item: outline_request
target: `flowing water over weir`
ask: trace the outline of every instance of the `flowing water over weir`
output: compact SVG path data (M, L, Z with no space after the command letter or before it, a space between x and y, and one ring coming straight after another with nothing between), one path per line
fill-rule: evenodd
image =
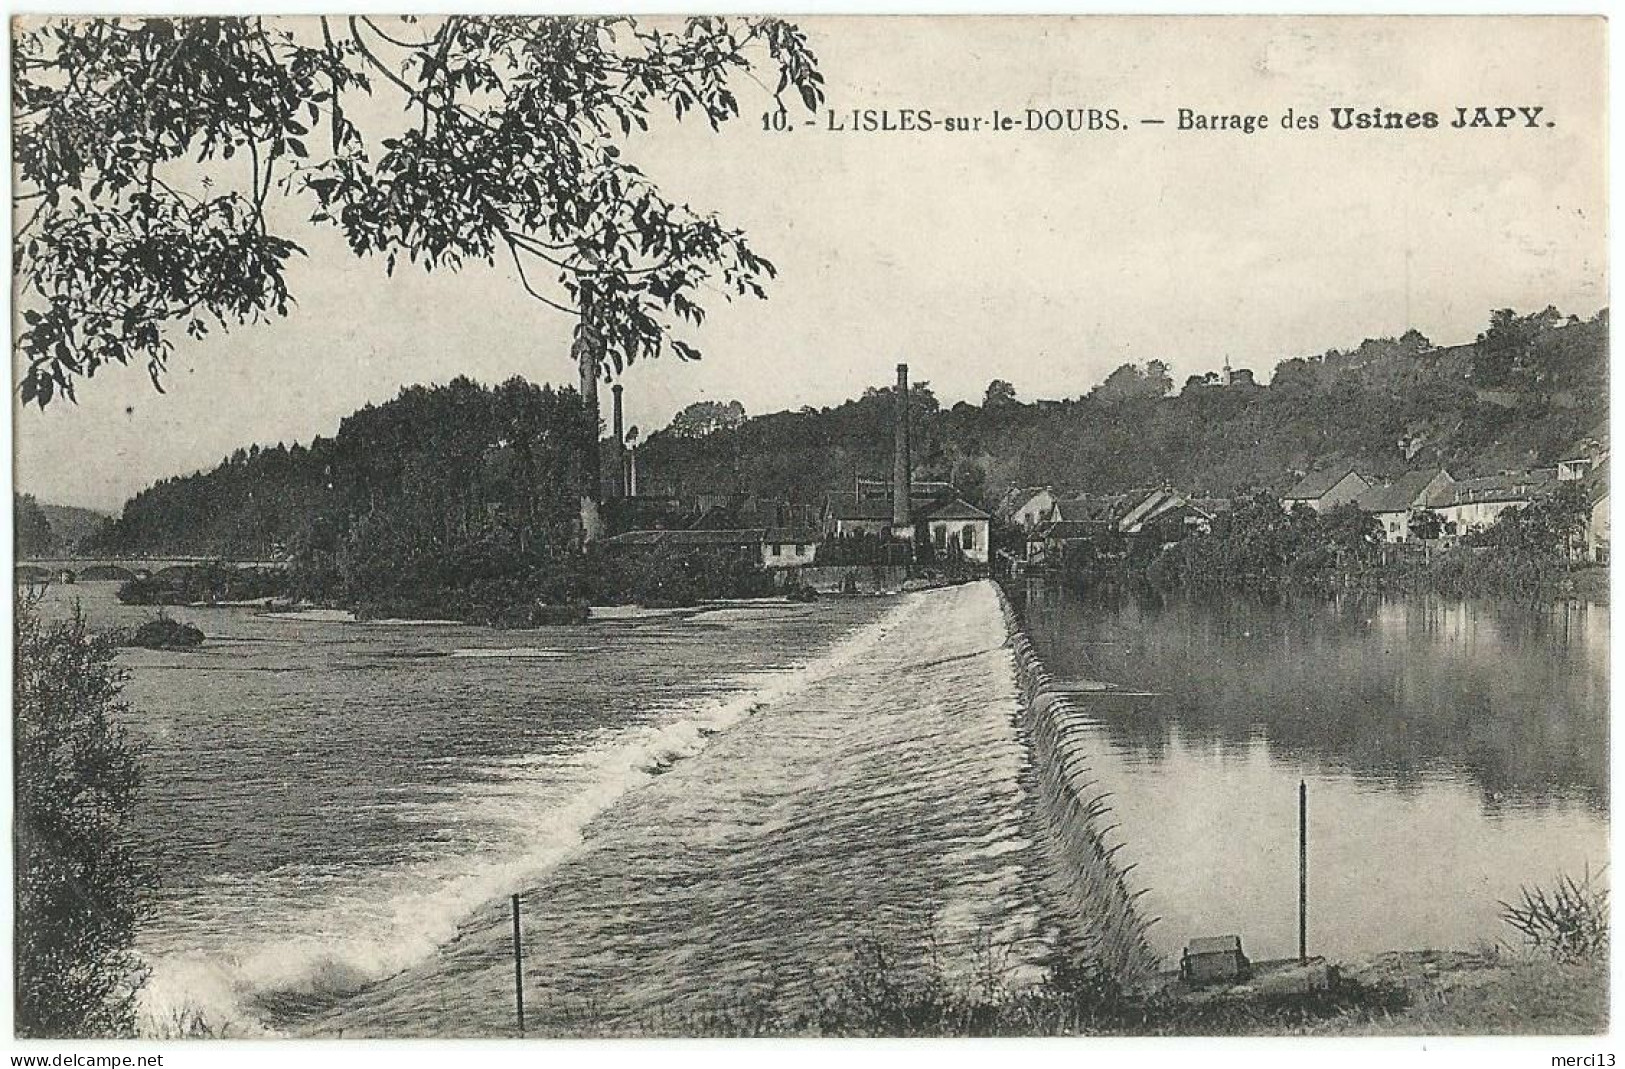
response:
M1159 966L1145 933L1156 918L1142 918L1134 903L1146 890L1130 891L1129 877L1134 865L1121 865L1118 856L1127 843L1111 841L1109 794L1090 775L1089 758L1076 727L1079 718L1068 697L1054 689L1054 680L1035 651L1008 599L999 591L1000 604L1010 634L1022 696L1023 726L1031 757L1032 826L1041 845L1047 913L1056 918L1057 951L1074 961L1088 962L1126 984L1145 979Z
M723 606L675 614L616 614L583 626L506 633L451 625L358 624L318 614L266 614L243 608L172 609L210 635L196 653L124 650L130 731L143 748L146 779L137 820L164 867L162 896L136 947L154 971L143 993L144 1031L171 1036L199 1018L214 1034L501 1035L514 1031L509 893L522 891L529 1034L728 1032L764 1008L792 1024L883 952L893 981L938 974L959 987L1032 982L1059 953L1131 974L1142 965L1130 895L1100 843L1101 807L1079 769L1029 651L989 582L886 598ZM52 590L49 612L84 608L96 627L135 625L151 613L117 604L109 583Z
M522 891L527 1023L531 1034L705 1031L705 1021L771 1004L780 1014L811 1011L861 941L883 946L903 973L933 963L951 977L968 978L995 964L1007 984L1034 979L1059 945L1113 956L1115 963L1136 968L1144 961L1130 902L1092 834L1093 818L1060 781L1033 772L1022 737L1023 701L998 594L990 583L910 595L879 620L854 632L652 783L624 797L586 827L580 848ZM327 1009L285 1025L318 1035L500 1035L514 1031L510 916L505 898L482 907L434 956ZM1042 856L1046 849L1090 851L1078 862Z

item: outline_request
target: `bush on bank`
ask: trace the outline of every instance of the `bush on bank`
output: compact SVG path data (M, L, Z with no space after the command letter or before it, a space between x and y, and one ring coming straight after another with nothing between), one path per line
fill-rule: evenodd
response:
M91 633L79 612L65 622L42 623L34 604L22 599L14 614L14 861L15 1027L18 1035L31 1038L128 1037L135 1031L135 998L145 975L132 949L137 926L146 913L156 874L139 856L134 843L133 808L140 779L135 752L118 723L125 708L120 696L125 674L116 666L113 638Z

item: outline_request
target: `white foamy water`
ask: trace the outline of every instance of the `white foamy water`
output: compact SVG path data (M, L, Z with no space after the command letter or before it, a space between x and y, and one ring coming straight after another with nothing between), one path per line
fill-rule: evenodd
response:
M938 965L958 979L995 967L1008 983L1030 978L1044 952L1023 817L1023 749L1015 734L1016 695L998 604L990 586L982 584L914 595L800 669L755 692L711 739L654 780L626 793L586 824L579 847L539 877L509 889L524 891L527 1011L532 1034L608 1031L678 1033L705 1029L702 1019L750 1003L785 1015L806 1012L859 942L872 937L907 957L935 941ZM508 904L498 899L481 907L435 955L311 1019L308 1033L355 1035L501 1035L513 1030Z
M512 758L468 768L466 762L450 762L443 787L389 804L396 821L430 830L451 827L482 828L449 853L426 849L424 858L364 872L338 873L292 865L248 877L215 881L212 897L252 899L256 910L218 935L201 927L184 927L197 946L178 950L176 933L149 954L153 971L142 998L147 1032L160 1032L177 1017L194 1014L246 1034L276 1034L275 1018L256 1003L271 995L273 1004L337 997L425 958L454 935L470 910L538 876L582 844L582 830L591 819L635 787L703 748L705 741L785 684L768 674L736 681L741 696L709 703L666 725L616 732L576 754ZM479 781L477 794L460 785L473 780Z
M487 902L537 880L582 848L593 819L685 764L754 710L816 680L839 660L841 639L876 620L883 605L779 603L708 623L698 618L592 624L503 633L446 624L407 627L257 614L243 609L174 610L210 637L197 654L127 651L131 734L146 747L139 823L165 874L162 897L137 946L153 970L142 1001L146 1031L164 1035L195 1015L232 1035L277 1034L367 985L431 958ZM146 612L119 606L99 583L63 591L54 612L79 599L95 624L128 625Z

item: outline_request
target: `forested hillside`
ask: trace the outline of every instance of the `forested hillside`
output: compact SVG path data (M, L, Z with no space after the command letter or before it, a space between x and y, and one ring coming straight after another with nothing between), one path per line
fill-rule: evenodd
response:
M1368 472L1386 476L1413 467L1442 464L1458 477L1551 462L1565 447L1607 418L1607 313L1582 321L1550 309L1524 317L1500 310L1475 343L1440 348L1416 332L1282 362L1267 387L1240 380L1226 387L1218 374L1191 377L1178 391L1160 362L1120 368L1086 396L1062 401L1019 402L1002 380L991 382L985 402L940 409L925 383L915 389L915 460L928 476L946 477L985 502L1012 485L1057 485L1089 492L1169 482L1186 491L1226 496L1251 488L1279 488L1319 463L1345 458ZM732 488L814 501L827 489L849 485L855 475L884 476L891 466L890 387L832 408L770 414L697 438L665 431L651 435L640 451L641 487L675 492ZM916 361L913 372L929 379L930 364Z
M92 543L105 552L216 555L245 558L289 553L318 568L342 563L349 570L434 557L452 547L490 541L525 548L567 536L578 509L579 464L588 429L577 394L514 379L492 389L459 377L443 387L412 386L386 404L367 407L344 420L333 438L319 437L309 445L241 448L212 471L163 480L126 503L122 516L98 532Z
M30 494L14 494L14 527L15 551L19 557L37 557L76 552L87 538L96 532L109 518L104 514L80 507L43 504Z
M1160 362L1123 367L1081 399L1023 403L1006 382L993 381L982 404L941 408L925 382L913 390L915 466L922 476L951 478L965 495L989 504L1008 486L1046 484L1098 492L1168 482L1185 491L1227 496L1251 488L1280 488L1314 465L1343 458L1378 476L1440 463L1458 477L1554 461L1569 444L1607 419L1607 314L1583 322L1550 309L1524 317L1500 310L1473 344L1437 348L1416 332L1281 363L1266 387L1239 375L1227 386L1218 375L1193 376L1178 390ZM351 567L431 557L454 544L529 548L563 541L576 514L575 489L586 431L577 394L513 380L491 389L460 378L445 386L407 388L394 401L354 413L333 436L302 445L241 449L211 472L164 480L135 497L96 537L98 547L112 552L212 554L253 557L279 551ZM746 418L729 406L650 435L639 450L640 490L645 493L754 492L809 503L861 476L886 476L891 467L891 388L840 405ZM915 361L914 373L928 379L929 364ZM877 360L877 379L892 364Z

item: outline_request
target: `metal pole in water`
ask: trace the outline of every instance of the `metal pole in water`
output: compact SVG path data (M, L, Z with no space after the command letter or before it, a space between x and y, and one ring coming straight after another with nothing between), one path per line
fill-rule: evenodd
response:
M520 895L516 893L511 896L512 913L514 971L516 1011L519 1033L522 1038L525 1034L525 1022L523 988L522 953L520 918Z
M1300 779L1299 798L1299 954L1300 964L1307 964L1307 790L1305 781Z

